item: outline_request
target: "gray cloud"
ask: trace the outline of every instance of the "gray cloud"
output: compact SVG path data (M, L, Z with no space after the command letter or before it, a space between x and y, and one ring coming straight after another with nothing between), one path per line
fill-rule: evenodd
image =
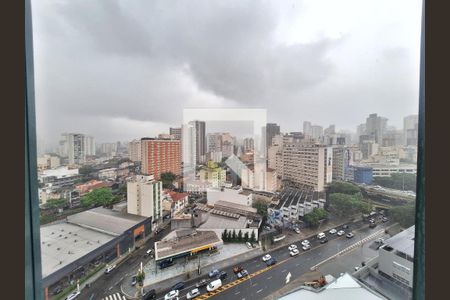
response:
M132 131L142 132L142 124L148 124L148 135L157 133L151 124L165 124L172 126L181 123L182 109L188 107L259 107L268 109L270 120L279 122L289 130L299 130L303 120L308 119L318 122L340 123L342 102L355 107L364 106L361 102L362 90L376 82L380 84L389 67L388 62L393 61L405 71L414 61L406 59L408 50L400 47L382 49L380 57L384 66L370 83L364 82L361 77L351 78L360 85L350 89L335 80L339 75L341 61L331 58L330 53L342 46L351 32L340 39L325 37L309 42L289 44L277 40L278 26L284 16L274 3L255 1L67 1L51 2L37 1L33 3L34 22L36 87L38 130L42 135L53 138L77 124L85 131L90 118L102 118L102 130L92 125L90 132L102 140L133 136ZM127 129L113 134L105 134L105 127L114 127L118 119L129 120ZM416 91L407 87L410 98ZM360 119L354 125L364 116L362 112L354 117ZM411 80L401 80L410 86ZM342 124L349 126L343 119Z

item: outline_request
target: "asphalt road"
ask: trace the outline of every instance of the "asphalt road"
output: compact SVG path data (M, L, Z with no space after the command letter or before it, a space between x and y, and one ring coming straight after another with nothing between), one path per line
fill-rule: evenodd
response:
M328 243L322 244L315 238L310 239L311 245L311 249L306 251L302 251L300 242L295 243L300 251L299 255L290 258L287 246L267 252L278 261L274 267L263 272L261 271L267 267L260 257L255 258L239 264L251 274L257 272L262 272L254 277L242 282L219 293L210 296L209 298L220 299L240 299L244 300L255 299L264 297L283 287L286 282L286 276L290 271L292 280L305 273L309 272L311 267L331 256L391 224L390 222L379 224L375 229L370 229L367 224L359 222L350 226L351 231L356 235L352 238L348 239L344 236L331 235L327 232ZM205 275L185 282L185 288L179 291L179 299L186 299L186 294L195 287L195 283L204 278L209 278ZM223 285L233 282L237 279L231 267L224 270L228 273L228 277L223 281ZM162 292L157 294L156 299L160 300L164 299L164 295L172 289L168 288ZM206 287L202 287L200 291L202 295L207 294ZM343 231L349 232L348 228ZM342 228L337 227L338 230Z
M144 265L151 259L150 257L144 258L144 255L147 250L154 247L155 241L158 241L170 232L169 226L166 226L159 234L149 239L141 248L134 251L130 256L130 257L120 264L114 271L109 274L105 274L98 278L95 282L91 283L91 286L83 289L79 297L81 299L99 299L120 291L120 283L124 280L129 280L132 273L133 275L139 268L142 261Z

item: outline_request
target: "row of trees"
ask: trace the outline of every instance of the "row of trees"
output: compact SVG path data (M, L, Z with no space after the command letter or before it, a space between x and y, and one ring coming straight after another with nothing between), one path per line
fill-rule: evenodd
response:
M109 206L116 202L120 200L118 197L114 197L110 189L108 188L101 188L93 190L81 198L81 205L85 207L104 206Z
M394 173L389 177L375 177L374 180L374 184L389 188L401 190L405 190L416 191L416 174L398 173Z
M399 223L403 228L407 228L415 224L415 204L408 204L406 205L405 205L394 207L389 210L389 213L391 217L394 221Z
M369 214L372 210L372 205L364 200L359 187L353 184L345 182L333 182L330 187L329 201L331 210L341 217L351 215L358 213Z
M242 243L246 242L255 243L256 241L256 236L253 230L251 234L250 237L248 232L244 232L246 233L244 235L240 229L236 235L236 230L230 231L232 230L229 231L225 229L222 234L222 240L225 242L238 243Z
M320 208L314 208L313 211L308 214L307 213L304 217L304 221L311 226L317 226L321 220L325 220L327 218L328 214L324 209Z

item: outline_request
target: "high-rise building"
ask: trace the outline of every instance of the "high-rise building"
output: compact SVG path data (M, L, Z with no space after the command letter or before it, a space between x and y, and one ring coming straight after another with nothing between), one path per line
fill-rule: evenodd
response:
M303 133L305 137L306 138L310 138L312 135L312 127L311 129L312 125L311 122L307 121L304 121L303 124Z
M70 133L62 133L63 139L60 143L61 147L62 145L61 152L62 156L68 157L68 163L72 165L73 164L81 164L85 163L86 159L86 140L84 134Z
M182 129L181 127L177 128L172 128L171 126L170 131L170 135L173 135L175 139L181 140L182 136Z
M127 213L147 217L152 217L152 220L156 221L162 218L162 182L154 179L154 176L148 176L138 175L127 182Z
M279 135L280 133L280 126L275 123L267 123L266 126L266 147L270 147L268 146L272 145L272 139L275 135Z
M208 133L207 138L207 146L208 152L221 152L222 150L222 133Z
M249 152L254 150L254 142L253 138L245 138L243 142L244 150L245 152Z
M85 152L87 156L94 156L96 153L96 148L95 141L94 137L90 136L85 136Z
M322 145L302 143L288 143L283 146L281 154L282 158L282 179L295 183L312 187L316 191L322 192L326 184L331 183L332 179L332 168L333 152L331 147L326 147ZM279 174L278 169L277 172Z
M313 125L312 127L311 125L312 138L316 140L320 140L323 135L323 127L318 125Z
M150 175L154 175L155 179L159 179L161 174L167 172L171 172L177 175L181 175L181 144L180 140L170 139L142 138L141 141L141 170L143 174Z
M192 124L194 128L195 132L195 142L196 154L195 152L196 159L196 163L202 163L205 159L205 155L207 150L206 147L207 146L206 141L206 125L204 121L193 121L189 123Z
M141 140L136 139L130 142L129 141L128 149L129 159L134 162L139 161L141 161L142 156L141 153Z
M376 143L381 145L382 144L383 136L386 130L387 124L388 119L383 117L378 116L375 112L374 114L370 114L368 118L366 120L366 134L370 135L374 137Z
M99 153L109 158L111 158L117 155L118 145L117 143L101 143L99 149Z
M200 171L199 173L200 179L202 182L208 183L214 188L218 188L223 186L226 180L226 170L221 168L215 163L213 161L209 161L207 167L203 167Z
M403 141L404 145L409 146L416 146L418 142L418 115L411 115L404 118L403 133Z

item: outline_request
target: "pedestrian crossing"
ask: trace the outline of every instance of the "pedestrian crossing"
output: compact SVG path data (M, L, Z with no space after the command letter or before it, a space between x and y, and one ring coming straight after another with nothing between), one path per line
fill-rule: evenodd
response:
M107 296L101 299L104 300L127 300L125 296L121 295L122 294L118 292L116 293L115 293L111 295Z

